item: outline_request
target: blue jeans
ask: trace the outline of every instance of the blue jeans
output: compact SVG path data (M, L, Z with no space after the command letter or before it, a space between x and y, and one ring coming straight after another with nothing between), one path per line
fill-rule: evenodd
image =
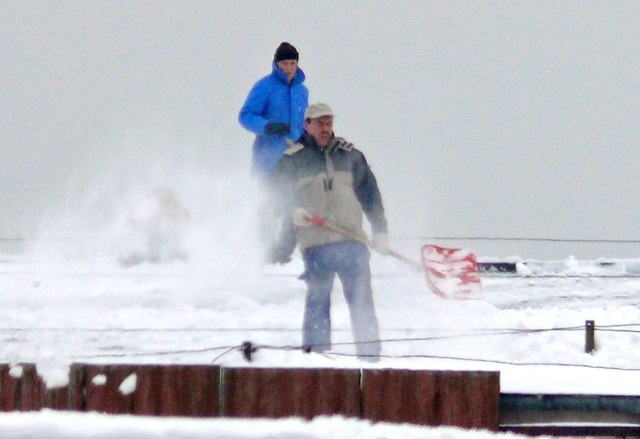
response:
M356 353L360 358L376 360L380 352L379 330L373 302L369 262L370 254L365 245L355 241L340 241L307 248L303 254L305 269L303 277L307 285L307 291L303 327L303 344L317 353L331 349L331 332L330 307L331 293L336 273L342 284L346 301L349 307L353 335L356 345Z

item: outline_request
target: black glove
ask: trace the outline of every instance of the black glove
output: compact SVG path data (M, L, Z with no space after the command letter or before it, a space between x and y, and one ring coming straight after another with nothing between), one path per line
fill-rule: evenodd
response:
M284 135L290 132L290 125L283 123L268 123L265 128L265 134L270 135Z

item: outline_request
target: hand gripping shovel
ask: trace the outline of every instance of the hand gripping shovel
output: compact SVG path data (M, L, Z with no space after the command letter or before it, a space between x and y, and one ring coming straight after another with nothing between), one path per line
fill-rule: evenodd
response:
M409 265L425 274L428 286L433 293L444 298L471 299L479 298L482 293L478 265L474 254L465 249L452 249L431 245L424 245L421 250L422 263L413 260L389 249L387 254ZM372 242L368 238L363 238L346 229L329 222L325 219L317 216L310 216L308 219L312 224L326 228L341 234L348 238L362 243L368 247L373 248Z

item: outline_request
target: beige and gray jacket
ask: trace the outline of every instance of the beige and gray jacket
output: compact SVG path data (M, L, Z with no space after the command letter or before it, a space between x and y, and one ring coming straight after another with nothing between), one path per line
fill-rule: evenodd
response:
M291 213L296 207L304 207L312 216L318 216L358 237L367 239L362 225L363 213L367 217L374 233L387 232L387 222L380 192L374 175L370 169L363 153L341 138L333 137L326 148L320 148L306 132L299 140L287 149L272 174L272 182L276 191L279 209L285 223L285 230L295 231L295 238L302 253L308 247L349 239L341 234L322 226L294 227L290 219ZM279 244L292 252L295 245L294 236L284 233Z

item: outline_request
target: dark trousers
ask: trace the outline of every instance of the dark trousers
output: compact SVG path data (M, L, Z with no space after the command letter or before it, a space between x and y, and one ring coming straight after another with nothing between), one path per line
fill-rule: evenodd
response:
M365 245L355 241L340 241L307 248L303 254L305 268L304 279L307 285L307 291L303 327L303 344L318 352L331 349L331 331L330 308L331 293L336 273L342 284L346 301L349 307L353 335L356 345L356 353L360 358L376 360L380 352L379 329L373 301L369 262L370 254Z

